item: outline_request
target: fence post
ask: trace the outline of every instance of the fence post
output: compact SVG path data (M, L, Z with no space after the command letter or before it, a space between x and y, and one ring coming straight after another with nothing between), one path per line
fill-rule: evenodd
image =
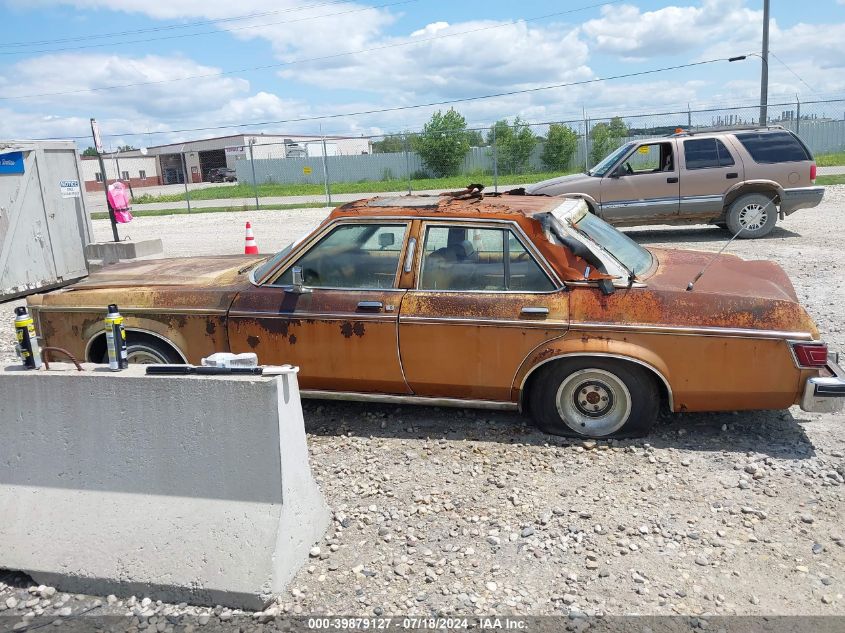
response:
M692 130L691 111L690 105L688 103L688 120L687 129L691 131Z
M183 179L185 191L187 206L187 212L191 214L190 196L188 186L188 175L187 164L184 150L183 152L182 150L181 155L183 171Z
M408 195L412 195L412 187L410 167L409 152L409 146L408 142L407 133L403 134L403 143L405 158L406 169L406 173L408 184Z
M493 158L493 175L494 193L498 193L498 155L496 135L496 127L495 122L492 129Z
M583 110L584 137L585 168L585 172L589 172L589 140L588 142L589 134L589 123L586 114L585 110Z
M255 168L253 146L255 143L255 137L250 138L248 145L249 145L250 160L252 177L252 181L255 199L256 207L256 211L260 210L259 209L259 200Z
M796 93L796 111L795 134L799 136L800 128L800 119L801 115L800 108L801 105L799 96Z
M322 146L322 162L325 190L326 202L326 206L329 207L332 205L327 164L327 153L325 137L320 129Z

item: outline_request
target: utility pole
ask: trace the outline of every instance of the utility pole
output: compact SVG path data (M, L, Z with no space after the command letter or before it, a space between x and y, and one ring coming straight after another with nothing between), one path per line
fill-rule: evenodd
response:
M764 0L764 20L763 25L762 48L761 86L760 99L760 118L759 122L760 126L766 126L768 121L767 112L768 72L769 40L770 6L770 0Z

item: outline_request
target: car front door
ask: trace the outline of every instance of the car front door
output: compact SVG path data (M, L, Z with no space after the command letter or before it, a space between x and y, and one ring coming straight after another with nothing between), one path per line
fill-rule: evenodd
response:
M721 214L724 204L724 195L734 185L743 180L743 166L738 154L717 138L688 138L679 143L684 167L684 173L681 184L680 213L681 219L694 219L709 220Z
M494 224L426 222L420 233L422 247L418 257L414 287L403 298L399 322L399 347L406 380L415 395L420 396L506 402L514 400L513 381L518 368L531 351L543 342L563 335L568 327L568 297L522 233L512 223Z
M680 181L675 139L639 144L612 170L601 181L601 216L612 223L634 223L639 220L648 222L675 219L679 211Z
M230 310L228 322L229 343L233 352L257 352L260 363L275 364L290 363L300 367L299 380L302 389L311 390L408 394L399 359L397 344L399 308L405 291L397 288L397 277L409 223L404 221L374 222L338 222L325 228L285 265L283 271L269 282L238 294ZM304 286L301 290L293 287L293 267L302 267Z

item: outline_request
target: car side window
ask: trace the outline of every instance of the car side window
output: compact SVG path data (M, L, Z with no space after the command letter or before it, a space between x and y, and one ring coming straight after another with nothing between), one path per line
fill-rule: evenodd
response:
M812 160L812 155L803 143L795 136L788 131L780 132L760 132L738 133L734 135L748 152L756 163L769 164Z
M632 175L675 171L675 166L672 143L665 142L640 145L624 162L622 166L622 173Z
M286 269L273 285L292 285L292 267L301 266L303 270L303 279L305 286L315 288L344 288L365 289L394 288L402 246L403 248L407 224L369 224L347 224L336 227Z
M419 285L419 289L438 290L510 291L534 292L554 290L554 285L512 232L505 229L433 226L426 229Z
M684 146L685 164L687 169L691 170L731 166L735 164L733 159L724 144L717 139L713 138L707 139L692 139L684 141Z

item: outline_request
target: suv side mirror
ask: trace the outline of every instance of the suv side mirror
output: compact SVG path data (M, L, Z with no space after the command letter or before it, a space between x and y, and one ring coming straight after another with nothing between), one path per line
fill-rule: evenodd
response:
M289 289L289 291L295 294L303 294L312 291L304 286L304 278L302 266L294 266L292 269L292 285Z

